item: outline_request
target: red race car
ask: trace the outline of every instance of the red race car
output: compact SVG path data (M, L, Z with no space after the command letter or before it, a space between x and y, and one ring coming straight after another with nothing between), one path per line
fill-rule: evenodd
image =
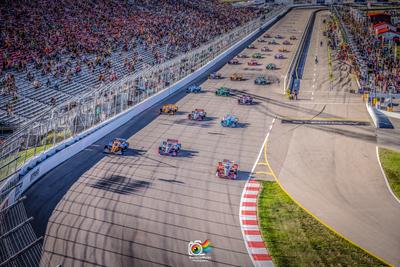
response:
M217 176L221 178L233 179L237 179L238 175L238 164L237 164L232 161L226 159L221 162L218 162L217 168L216 175Z
M257 66L258 64L258 62L257 61L253 59L254 60L250 60L247 64L250 66Z

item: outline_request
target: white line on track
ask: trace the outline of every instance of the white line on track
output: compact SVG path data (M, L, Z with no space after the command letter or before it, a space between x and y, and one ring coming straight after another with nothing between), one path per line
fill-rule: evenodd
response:
M262 144L258 155L256 159L249 175L242 191L240 205L239 212L239 216L240 224L244 242L248 253L252 261L254 266L257 266L261 263L258 261L256 262L250 254L250 249L248 245L247 239L246 238L247 236L244 231L249 229L249 227L243 225L242 219L243 217L241 213L242 210L246 210L246 208L242 206L243 201L246 190L250 183L251 177L263 152L263 147L267 144L271 130L276 119L274 118L272 121L268 131L264 140ZM272 266L274 266L272 262L273 261L268 261L267 265ZM256 227L258 230L258 226L256 226Z
M379 149L377 145L376 147L376 153L380 168L385 180L386 185L389 191L397 202L400 204L400 201L394 193L391 188L385 173L382 166L379 155Z

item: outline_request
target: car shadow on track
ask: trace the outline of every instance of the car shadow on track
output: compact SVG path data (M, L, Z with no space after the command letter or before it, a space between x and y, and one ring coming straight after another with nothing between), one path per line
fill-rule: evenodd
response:
M205 120L201 121L197 121L186 119L188 118L175 120L174 123L188 126L192 126L204 128L209 128L213 126L214 124L213 122L219 118L215 117L209 116L211 117L206 117Z
M136 149L132 148L128 148L127 150L122 153L124 154L119 155L111 153L104 153L105 155L114 156L123 156L121 157L128 156L141 156L143 155L148 151L144 150Z
M91 187L115 193L127 195L141 190L141 189L148 188L151 184L150 182L142 180L138 180L118 175L113 175L106 177L104 177L89 185Z

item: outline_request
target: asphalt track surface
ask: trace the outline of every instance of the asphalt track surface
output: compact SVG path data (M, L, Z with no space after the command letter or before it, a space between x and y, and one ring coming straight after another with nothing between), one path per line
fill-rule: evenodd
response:
M389 192L379 166L376 153L377 136L371 122L370 126L324 125L304 125L275 123L270 136L268 155L271 165L285 189L305 207L324 222L349 239L392 264L400 267L400 205ZM329 79L328 52L325 39L322 34L323 28L322 18L327 18L327 12L319 12L317 16L300 91L299 100L292 102L296 106L291 108L273 107L273 111L281 116L307 119L312 118L330 120L330 118L361 121L369 121L367 110L359 95L350 94L348 90L356 88L355 83L349 73L349 67L336 61L333 65L334 78L332 90ZM315 65L314 56L318 55L319 63ZM325 44L320 48L320 40Z
M209 80L202 84L204 93L186 95L182 92L165 102L177 103L179 110L176 116L158 115L159 105L147 111L51 171L27 192L27 208L30 214L35 217L34 227L39 234L45 232L42 266L126 266L251 266L252 262L247 253L239 224L239 208L241 193L274 117L269 108L270 102L280 105L266 95L279 96L280 84L261 86L254 85L254 78L262 73L278 80L286 73L290 58L297 47L297 41L291 41L296 44L287 47L290 51L283 60L274 60L273 56L281 46L270 46L275 51L265 54L260 66L247 66L248 59L241 59L242 65L226 65L220 71L225 78L221 80ZM300 38L311 10L293 10L267 32L273 35L277 34L294 35ZM188 241L209 239L213 247L209 262L195 263L188 256ZM240 173L237 181L220 179L215 176L216 163L224 159L235 160L239 165ZM124 156L106 155L102 153L104 144L114 137L128 138L131 148ZM235 89L235 94L248 93L254 96L257 103L252 106L238 106L237 96L218 97L213 93L218 86L226 86ZM182 143L183 151L178 157L159 156L157 152L158 144L167 138L176 138ZM228 113L238 115L240 124L238 128L222 128L219 124L220 118ZM196 108L205 108L209 119L203 122L187 121L187 114ZM242 73L247 81L233 82L228 77L236 72ZM276 62L280 70L266 71L265 65L272 62ZM243 51L249 55L258 51L266 44L255 41L257 49Z

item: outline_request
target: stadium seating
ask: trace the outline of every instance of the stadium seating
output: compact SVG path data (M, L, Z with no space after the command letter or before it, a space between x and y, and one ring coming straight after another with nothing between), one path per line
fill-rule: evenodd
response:
M107 83L131 73L139 71L145 67L160 63L177 55L188 51L258 16L260 11L254 8L235 8L228 4L223 4L216 0L185 1L169 0L158 0L122 1L112 0L107 2L70 0L61 2L41 0L33 2L12 1L0 4L0 30L5 34L0 35L0 124L17 125L37 116L46 109ZM75 71L80 66L80 72Z

